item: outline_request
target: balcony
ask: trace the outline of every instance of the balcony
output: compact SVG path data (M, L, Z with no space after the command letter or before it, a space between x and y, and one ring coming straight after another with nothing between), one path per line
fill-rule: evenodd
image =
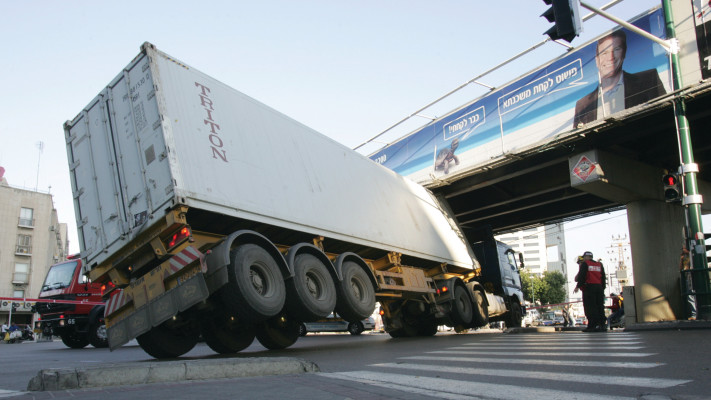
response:
M27 228L34 228L34 219L28 218L24 218L20 217L18 222L18 226L20 227Z
M17 245L15 255L22 256L31 256L32 254L32 248L31 246L21 245Z

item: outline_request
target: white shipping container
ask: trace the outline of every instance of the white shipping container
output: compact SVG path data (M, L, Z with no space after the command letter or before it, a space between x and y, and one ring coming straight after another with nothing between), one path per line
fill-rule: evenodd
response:
M141 233L163 218L167 209L179 203L211 214L254 222L386 251L396 251L410 256L467 268L474 268L473 255L463 236L427 190L313 130L157 50L153 45L146 43L137 57L76 117L64 124L82 257L91 265L103 262Z

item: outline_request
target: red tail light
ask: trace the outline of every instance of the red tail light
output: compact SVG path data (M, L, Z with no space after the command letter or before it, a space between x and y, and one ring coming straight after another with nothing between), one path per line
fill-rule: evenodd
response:
M111 289L115 287L115 285L112 281L108 281L107 283L102 285L101 288L101 292L102 296L104 295L106 291Z
M184 227L177 232L173 234L168 243L168 249L170 249L178 245L191 236L191 232L189 228L188 227Z
M384 310L381 309L379 312L379 313L382 317L385 313Z

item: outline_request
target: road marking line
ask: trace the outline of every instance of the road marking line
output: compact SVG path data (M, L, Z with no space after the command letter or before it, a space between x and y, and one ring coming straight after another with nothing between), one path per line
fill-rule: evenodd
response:
M517 356L565 356L574 357L578 356L583 357L646 357L658 354L656 353L643 353L599 352L572 352L568 353L564 352L542 352L532 351L526 352L518 351L514 352L498 351L485 351L464 349L466 350L458 349L460 350L450 350L430 351L425 353L430 354L452 354L475 355L494 355Z
M503 345L489 345L479 343L475 344L462 344L466 347L452 347L447 349L470 350L479 348L486 349L520 349L543 350L587 350L600 349L599 345L580 346L576 345L545 346L515 345L501 346ZM638 350L646 348L641 346L614 346L614 350Z
M647 388L667 388L691 382L691 380L662 379L658 378L616 376L569 373L554 373L548 372L520 370L459 367L436 365L431 365L404 363L403 364L391 363L382 363L380 364L370 364L374 367L443 372L462 374L509 377L547 380L579 382L598 384L642 387Z
M352 371L350 372L319 373L320 376L346 380L388 387L406 392L419 393L423 390L427 390L435 397L452 399L475 398L477 393L482 393L482 398L491 399L506 399L517 400L529 398L540 398L548 400L568 400L572 398L579 399L602 400L611 400L616 399L629 400L635 397L608 396L591 393L564 391L515 386L511 385L464 381L451 379L416 376L366 371Z
M20 391L14 391L10 390L0 389L0 398L7 398L22 395L28 394L28 392Z
M401 357L398 359L415 360L450 361L488 363L519 364L549 365L558 366L600 367L607 368L652 368L666 365L663 363L639 362L609 362L587 361L561 360L533 359L513 359L491 358L469 357L424 356L410 356L408 357Z

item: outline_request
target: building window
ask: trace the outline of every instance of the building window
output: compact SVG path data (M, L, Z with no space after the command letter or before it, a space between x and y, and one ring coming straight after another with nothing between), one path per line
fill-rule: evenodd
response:
M21 208L19 220L19 226L26 227L33 227L34 225L33 213L33 209L29 208Z
M541 245L537 242L532 242L534 243L524 243L524 247L538 247Z
M27 284L29 281L29 263L15 263L15 267L12 284Z
M25 291L23 290L14 290L13 293L13 297L18 298L23 298L26 296L24 295Z
M19 234L17 238L16 255L31 255L31 248L32 236L30 235Z

